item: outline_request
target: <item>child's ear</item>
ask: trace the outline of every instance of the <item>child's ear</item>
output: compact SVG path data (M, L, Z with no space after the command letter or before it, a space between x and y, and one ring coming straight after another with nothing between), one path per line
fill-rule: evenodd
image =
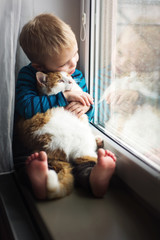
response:
M46 80L47 74L45 74L42 72L37 72L36 75L37 82L40 86L44 86L46 82Z
M42 66L36 63L33 63L31 64L33 68L34 68L38 71L43 71L44 70Z

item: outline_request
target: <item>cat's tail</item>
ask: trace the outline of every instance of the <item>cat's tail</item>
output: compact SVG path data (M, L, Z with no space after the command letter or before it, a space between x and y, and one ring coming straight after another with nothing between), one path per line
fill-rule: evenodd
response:
M73 175L71 173L71 169L67 168L65 169L63 169L57 173L53 170L49 170L48 173L47 181L46 185L47 189L47 198L50 199L60 198L64 197L72 192L73 187L74 183Z

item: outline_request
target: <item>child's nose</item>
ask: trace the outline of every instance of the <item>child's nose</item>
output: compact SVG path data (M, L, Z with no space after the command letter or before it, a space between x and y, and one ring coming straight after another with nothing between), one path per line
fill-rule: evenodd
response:
M75 67L77 62L75 62L77 61L73 58L70 63L71 65L71 67Z

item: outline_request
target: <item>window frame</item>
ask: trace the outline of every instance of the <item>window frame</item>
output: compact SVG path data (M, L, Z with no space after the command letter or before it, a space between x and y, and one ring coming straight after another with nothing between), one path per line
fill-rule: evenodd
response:
M116 154L117 158L117 162L116 173L128 186L134 192L150 207L155 210L156 213L160 214L160 172L157 168L152 167L145 162L140 154L128 147L123 145L117 138L107 131L103 132L102 128L92 123L91 124L92 129L95 135L101 135L104 141L105 148L112 150ZM86 81L88 85L89 91L92 96L93 83L92 78L93 80L93 68L94 48L93 40L95 28L95 23L92 19L98 16L95 9L96 0L86 0L83 2L84 6L84 10L86 14L86 38L84 42L80 41L80 47L81 53L80 51L80 57L81 65L86 66L82 70L86 78ZM81 55L82 51L84 55Z

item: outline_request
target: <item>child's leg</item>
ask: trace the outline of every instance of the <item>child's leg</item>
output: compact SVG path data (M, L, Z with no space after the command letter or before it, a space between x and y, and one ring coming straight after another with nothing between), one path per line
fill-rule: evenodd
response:
M99 149L98 152L98 160L97 164L95 161L90 161L75 165L73 172L74 175L78 184L87 189L91 188L92 193L97 197L102 197L105 193L107 189L110 179L114 172L115 168L115 164L116 158L113 153L109 151L101 149ZM41 152L39 153L35 153L28 157L26 163L26 167L28 176L30 180L35 196L39 199L43 199L47 198L47 187L46 189L48 174L48 167L47 156L45 152ZM70 169L69 172L69 176L71 176L70 173Z
M102 197L106 193L109 182L114 172L116 164L116 159L115 155L111 152L107 150L101 149L99 149L98 152L98 159L97 163L93 168L90 174L89 180L93 195L97 197Z
M29 156L26 161L26 170L30 181L32 186L33 191L35 195L38 199L45 199L46 197L46 181L48 173L48 169L47 156L45 152L38 152L40 153L35 153Z
M35 153L28 157L26 163L26 168L28 176L32 186L33 191L35 195L38 199L45 199L49 198L50 199L63 197L71 192L73 188L73 176L71 173L72 168L71 167L70 163L56 160L50 161L50 165L51 169L48 169L48 158L45 152L41 151L40 153ZM56 155L57 157L57 153L55 153Z
M115 164L116 159L115 155L109 151L103 149L99 149L98 152L98 159L97 161L93 161L89 158L87 162L87 156L84 162L83 163L83 158L81 162L79 160L74 163L73 174L75 178L75 182L80 186L88 190L90 189L95 197L103 197L107 190L107 188L109 184L110 179L112 176L114 172L116 163Z

